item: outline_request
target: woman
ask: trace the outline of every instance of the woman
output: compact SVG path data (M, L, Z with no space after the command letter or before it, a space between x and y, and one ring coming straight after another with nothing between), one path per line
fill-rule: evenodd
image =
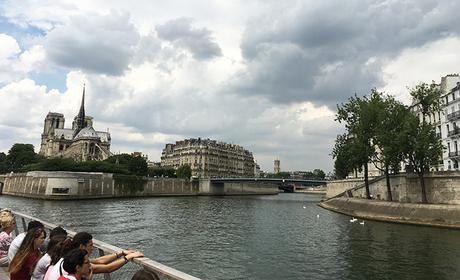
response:
M50 241L49 241L46 254L42 256L35 267L32 275L31 280L43 280L46 273L51 263L51 256L56 254L56 250L60 250L60 244L65 241L67 237L63 235L51 236L51 233L50 236Z
M8 260L8 252L10 245L14 238L9 234L14 230L16 226L16 222L14 217L11 212L2 211L0 214L0 226L1 230L0 235L0 266L8 266L9 261Z
M66 275L60 275L59 280L92 280L91 264L89 260L87 251L78 248L72 250L65 255L63 259L62 267L69 273Z
M41 255L38 248L42 245L45 239L45 232L43 228L39 227L38 228L30 229L27 233L22 243L10 264L9 269L10 276L10 280L19 280L30 279L34 268Z

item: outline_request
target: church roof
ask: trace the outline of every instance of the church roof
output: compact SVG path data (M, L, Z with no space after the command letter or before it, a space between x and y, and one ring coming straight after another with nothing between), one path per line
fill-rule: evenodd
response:
M74 130L70 129L55 129L54 131L56 139L57 138L63 138L67 140L72 140L73 138L73 136Z
M85 138L99 138L98 134L94 129L94 128L90 126L91 127L86 127L80 130L77 135L76 135L74 139Z

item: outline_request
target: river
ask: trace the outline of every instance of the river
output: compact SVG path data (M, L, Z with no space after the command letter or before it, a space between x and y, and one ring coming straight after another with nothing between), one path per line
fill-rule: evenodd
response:
M85 200L77 201L47 201L5 196L0 196L0 207L7 207L77 231L88 231L97 239L125 248L135 248L144 252L147 257L203 279L460 279L460 231L454 230L366 221L364 225L349 222L350 217L327 211L317 206L322 196L303 194L281 194L271 196L181 197Z

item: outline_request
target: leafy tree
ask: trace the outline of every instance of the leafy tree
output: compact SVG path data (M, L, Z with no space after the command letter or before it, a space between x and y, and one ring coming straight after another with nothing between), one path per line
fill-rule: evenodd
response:
M176 171L176 174L177 178L188 179L190 179L192 175L192 171L190 165L186 164L182 164Z
M279 178L286 179L290 178L290 174L291 173L282 171L273 175L273 178Z
M339 105L336 116L336 120L344 124L347 131L347 141L345 141L347 150L355 151L358 153L354 154L347 152L348 155L353 156L348 160L348 164L354 168L364 168L364 179L367 198L370 198L368 175L368 164L375 152L375 147L372 142L375 133L377 118L375 103L381 99L380 94L374 89L373 89L369 98L367 97L360 98L356 96L349 98L347 103Z
M378 150L374 155L372 159L376 168L384 172L386 180L388 201L392 201L392 195L389 176L390 172L397 173L399 170L399 164L404 158L404 151L401 145L401 140L403 131L403 127L406 117L410 113L408 108L390 96L385 96L381 95L381 99L376 101L373 105L376 109L376 113L378 114L377 124L377 128L375 131L375 136L373 139L373 144L377 146Z
M148 169L146 160L144 158L140 156L135 156L137 157L132 157L128 164L128 170L133 174L146 176L147 174L147 169Z
M422 122L420 123L418 116L408 117L406 121L406 134L405 143L406 155L414 170L418 174L420 181L422 197L422 203L427 203L426 189L425 185L424 174L428 171L431 164L436 164L442 154L442 147L441 140L437 137L434 126L426 122L426 117L440 110L442 103L441 98L441 91L439 87L433 83L429 85L425 83L421 83L411 90L410 94L413 98L415 102L415 106L422 114Z
M128 165L131 160L132 160L133 156L128 154L124 154L126 153L122 154L113 155L106 159L105 161L110 163L124 165Z
M171 168L163 167L152 167L148 168L148 176L153 177L167 177L171 178L176 177L175 173L176 173L175 169Z
M8 153L7 157L7 161L9 170L15 171L19 171L23 166L34 163L38 162L39 158L37 154L35 153L33 144L25 144L15 143L11 148Z
M314 179L319 180L324 180L326 175L324 171L320 169L314 169L312 173L313 173L314 177Z
M0 174L3 173L4 173L8 172L8 168L7 155L5 153L1 152L0 153Z

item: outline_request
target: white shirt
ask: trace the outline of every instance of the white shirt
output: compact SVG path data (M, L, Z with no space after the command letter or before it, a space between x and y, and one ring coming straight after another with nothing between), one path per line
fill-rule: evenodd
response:
M62 270L62 275L67 276L68 274L64 269L62 266L63 262L63 258L61 258L53 267L51 270L50 274L48 275L48 279L51 280L56 280L61 276L61 272Z
M10 263L16 254L23 241L25 237L26 233L20 233L12 242L10 245L8 252L8 257Z
M49 266L51 261L51 257L47 253L41 257L37 263L34 270L32 275L31 280L41 280L43 279L48 267Z

